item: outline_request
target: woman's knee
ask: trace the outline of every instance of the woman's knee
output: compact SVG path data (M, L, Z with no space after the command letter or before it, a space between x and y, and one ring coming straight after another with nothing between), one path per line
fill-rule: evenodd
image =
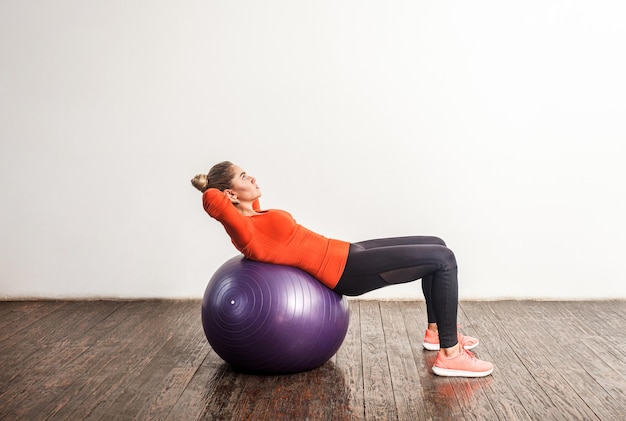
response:
M443 264L449 267L456 267L457 265L456 258L454 253L450 248L443 246L439 248L440 258Z
M444 240L438 237L434 236L433 235L432 240L433 244L444 246L446 246L446 244Z

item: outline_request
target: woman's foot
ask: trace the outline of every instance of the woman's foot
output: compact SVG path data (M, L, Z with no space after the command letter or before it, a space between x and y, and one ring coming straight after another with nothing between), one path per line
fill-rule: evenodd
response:
M423 347L428 350L434 351L438 351L440 348L438 333L427 328L425 335L423 343ZM475 338L457 333L458 341L466 350L470 350L474 348L479 344L479 340Z
M433 373L440 376L465 377L483 377L492 373L494 368L492 363L478 359L472 352L467 350L462 347L457 347L459 351L458 353L448 356L445 354L450 350L439 350L435 363L432 368Z

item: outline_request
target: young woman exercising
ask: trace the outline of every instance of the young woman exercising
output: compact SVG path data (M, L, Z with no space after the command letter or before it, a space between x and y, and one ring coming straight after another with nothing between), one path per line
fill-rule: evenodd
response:
M432 369L435 374L445 376L480 377L490 375L493 370L493 364L478 359L468 350L478 345L479 340L457 333L457 316L458 298L457 265L454 254L440 238L419 236L379 239L353 243L327 238L298 225L289 213L281 210L261 210L259 204L261 192L255 178L236 165L227 161L214 165L208 174L195 175L191 183L203 193L203 206L207 213L222 224L235 246L247 258L262 262L294 266L309 273L330 288L342 295L355 296L390 285L421 279L427 308L428 322L423 345L426 350L439 350Z

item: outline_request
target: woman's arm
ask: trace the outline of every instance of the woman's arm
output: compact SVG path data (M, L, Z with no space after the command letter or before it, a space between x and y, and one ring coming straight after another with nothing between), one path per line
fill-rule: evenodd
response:
M249 219L241 214L227 197L219 189L209 188L203 195L203 205L206 212L212 217L220 222L224 227L231 238L232 242L240 249L246 246L252 238L252 234L250 230L250 223Z

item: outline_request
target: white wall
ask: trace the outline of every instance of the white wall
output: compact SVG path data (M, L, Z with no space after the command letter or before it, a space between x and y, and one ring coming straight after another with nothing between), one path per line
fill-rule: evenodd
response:
M236 253L220 225L203 213L199 193L188 184L193 175L226 158L235 161L257 177L264 192L263 207L286 208L301 223L325 235L352 241L384 236L421 234L440 235L455 250L460 268L460 296L465 299L522 298L626 298L624 270L626 196L624 192L626 61L624 50L626 7L618 0L500 2L493 0L442 2L406 0L373 1L213 0L183 1L3 0L0 4L0 298L55 297L201 297L209 277L222 262ZM422 296L418 283L382 290L376 297L404 298Z

